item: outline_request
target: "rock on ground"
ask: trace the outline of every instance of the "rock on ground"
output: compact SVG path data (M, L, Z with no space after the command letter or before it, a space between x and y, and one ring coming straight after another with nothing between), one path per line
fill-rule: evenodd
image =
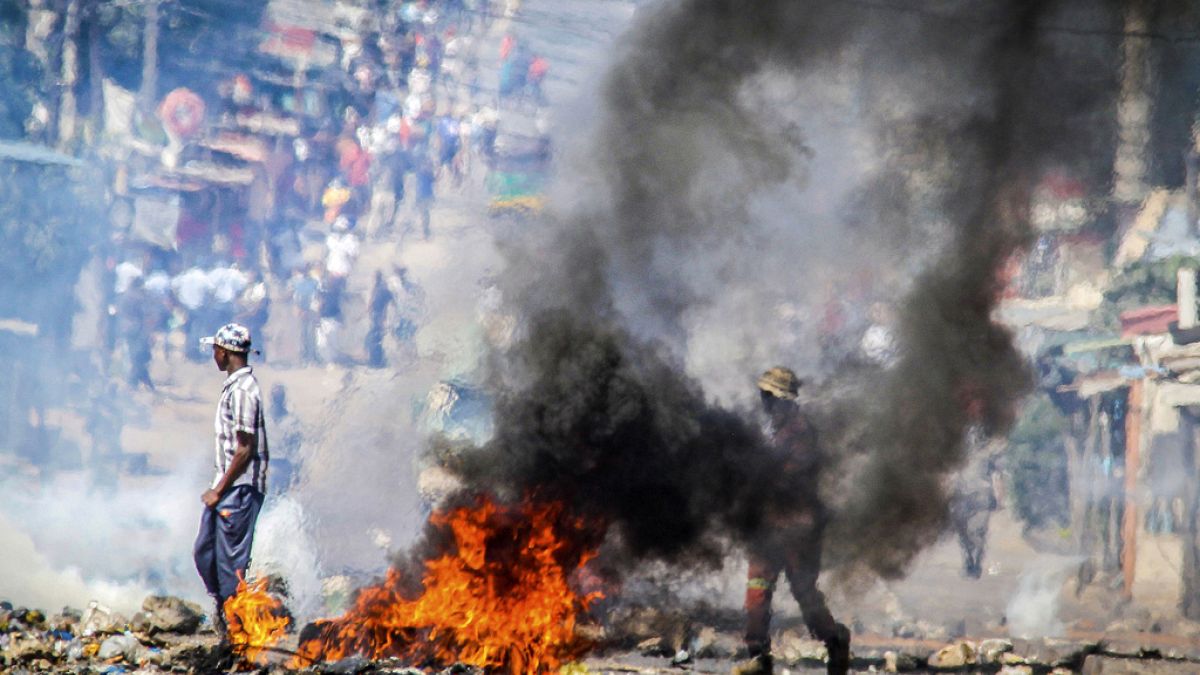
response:
M946 646L940 649L928 658L928 665L934 669L959 669L976 663L978 651L976 644L965 639Z
M202 621L204 613L199 605L175 597L165 596L149 596L144 601L142 607L151 633L162 632L185 634L195 633Z

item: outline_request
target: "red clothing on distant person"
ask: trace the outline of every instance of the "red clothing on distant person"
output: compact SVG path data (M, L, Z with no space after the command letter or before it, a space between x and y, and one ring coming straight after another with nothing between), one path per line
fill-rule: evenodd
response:
M342 138L337 143L337 150L339 157L339 169L346 178L348 184L353 187L365 187L368 183L368 175L370 163L369 155L362 149L356 141L346 138Z
M412 126L407 118L402 118L399 131L398 133L400 141L400 145L403 149L407 150L411 148Z
M226 233L229 243L229 254L234 260L243 261L247 259L246 236L242 223L238 221L230 222L226 229Z
M189 249L193 247L206 247L210 244L213 233L210 220L197 218L186 212L180 215L176 230L176 242L179 249Z
M838 334L845 328L846 322L845 312L841 301L837 298L831 298L825 302L821 319L818 325L820 334L824 336L832 336Z
M530 82L537 83L543 80L548 71L549 65L547 59L539 55L533 58L529 66L528 73L528 79Z

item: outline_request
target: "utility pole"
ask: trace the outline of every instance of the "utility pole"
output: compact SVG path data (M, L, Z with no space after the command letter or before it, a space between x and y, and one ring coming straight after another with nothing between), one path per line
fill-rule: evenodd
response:
M1185 192L1187 203L1188 231L1194 235L1200 230L1200 195L1198 195L1198 180L1200 180L1200 119L1192 124L1191 143L1184 153L1184 157L1186 172L1186 178Z
M59 75L58 49L53 46L60 16L56 10L57 3L52 0L29 0L25 41L25 49L36 58L42 69L44 95L40 93L27 132L33 141L49 144L53 141L56 129L56 119L57 97L56 85Z
M1200 420L1197 416L1197 408L1181 408L1182 428L1184 432L1185 475L1185 512L1183 516L1182 541L1183 555L1181 575L1181 592L1179 608L1183 616L1194 621L1200 619L1200 486L1200 456L1197 451L1200 446Z
M103 132L104 126L103 95L103 88L104 76L102 67L100 46L101 34L96 3L92 2L89 9L88 35L89 96L88 107L92 140L98 139Z
M143 112L151 112L157 97L157 58L159 31L159 8L160 0L147 0L144 6L145 10L145 22L143 38L143 62L141 87L139 93L139 101Z
M76 88L79 73L78 38L80 19L80 0L68 0L64 19L61 72L62 95L60 101L58 119L58 149L66 150L74 139L76 133L77 115Z
M1119 98L1117 104L1118 141L1114 165L1113 199L1119 204L1136 208L1146 194L1152 106L1153 76L1148 3L1144 0L1135 0L1127 5L1124 20L1124 36L1121 47Z

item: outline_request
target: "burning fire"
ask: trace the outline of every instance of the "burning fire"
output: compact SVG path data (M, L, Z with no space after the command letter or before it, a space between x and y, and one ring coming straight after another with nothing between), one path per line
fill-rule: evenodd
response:
M412 599L402 596L400 573L392 569L383 583L360 590L354 606L342 617L322 622L319 636L302 643L294 665L301 666L358 653L374 659L396 657L416 665L461 663L516 675L557 670L563 662L578 657L586 647L575 636L576 615L603 594L597 592L581 595L572 590L569 577L595 555L578 542L590 541L584 521L564 517L562 505L527 502L516 508L505 508L488 499L480 499L476 506L435 513L430 519L433 524L449 528L455 545L450 552L424 563L421 595Z
M249 585L239 576L238 593L226 600L223 608L226 616L230 643L235 652L241 655L249 662L255 662L264 649L271 647L284 637L290 621L281 603L266 591L268 581L265 577Z

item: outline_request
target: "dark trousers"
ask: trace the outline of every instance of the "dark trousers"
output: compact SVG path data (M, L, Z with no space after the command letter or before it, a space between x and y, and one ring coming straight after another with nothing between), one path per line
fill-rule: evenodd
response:
M316 335L319 318L317 312L302 308L300 316L302 361L308 363L316 363L318 356L316 344Z
M367 356L367 363L370 368L382 368L386 366L386 358L383 346L384 331L382 326L373 319L371 325L366 336L364 345Z
M991 511L995 508L995 499L990 491L978 491L973 493L958 493L952 496L950 507L951 522L958 537L963 556L965 575L971 578L980 578L982 574L982 562L985 551Z
M251 486L241 485L232 488L223 496L215 509L205 508L202 515L199 532L194 547L194 562L209 594L217 598L220 603L236 594L239 572L243 577L249 565L256 520L264 499L263 494Z
M150 377L149 368L152 356L149 335L140 334L127 337L126 342L129 354L130 364L130 370L128 378L128 383L131 388L144 384L151 389L155 388Z
M829 673L845 673L848 666L849 631L835 621L817 584L820 568L822 527L819 523L785 529L757 542L749 553L749 566L745 605L747 620L745 640L750 655L770 654L770 636L771 604L776 581L781 571L785 574L793 594L801 609L805 625L815 638L825 643L829 651Z

